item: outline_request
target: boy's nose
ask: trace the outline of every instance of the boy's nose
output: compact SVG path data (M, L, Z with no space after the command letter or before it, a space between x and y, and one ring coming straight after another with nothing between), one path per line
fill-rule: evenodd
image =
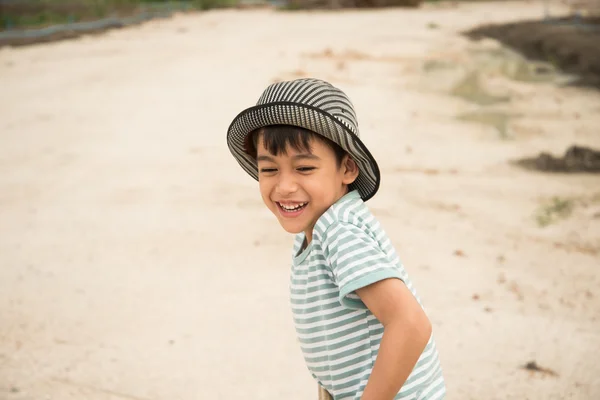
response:
M284 196L293 193L297 190L297 183L292 175L293 174L288 174L282 173L277 183L276 190L277 193Z

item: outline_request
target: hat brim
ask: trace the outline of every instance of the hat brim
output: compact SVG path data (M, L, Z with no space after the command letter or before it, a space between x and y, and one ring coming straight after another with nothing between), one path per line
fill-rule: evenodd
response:
M337 144L349 154L357 164L359 171L358 176L353 185L365 202L373 197L379 188L380 182L380 172L377 163L363 142L342 122L323 110L303 104L292 102L274 102L248 108L236 116L230 125L227 132L227 141L229 149L240 165L248 174L258 181L258 169L256 159L245 152L245 142L248 134L259 128L274 125L291 125L307 129L321 135Z

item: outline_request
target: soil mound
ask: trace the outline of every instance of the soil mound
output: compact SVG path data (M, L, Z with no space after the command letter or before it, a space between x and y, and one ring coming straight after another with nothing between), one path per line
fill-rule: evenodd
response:
M485 25L464 33L469 37L475 39L486 37L493 38L522 53L528 58L550 62L564 71L579 77L575 84L600 88L600 17L578 17L529 21L497 25Z
M543 152L534 158L525 158L516 161L516 164L528 169L532 169L547 172L567 172L571 173L575 172L596 173L600 173L600 151L586 147L574 145L569 147L563 157L555 157L548 153Z

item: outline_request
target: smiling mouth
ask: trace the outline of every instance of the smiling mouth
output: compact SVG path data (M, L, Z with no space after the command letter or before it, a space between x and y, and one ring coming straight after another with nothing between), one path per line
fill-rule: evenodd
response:
M280 202L276 202L277 205L281 212L285 214L293 215L298 213L304 209L308 204L308 202L296 203L288 203L284 204Z

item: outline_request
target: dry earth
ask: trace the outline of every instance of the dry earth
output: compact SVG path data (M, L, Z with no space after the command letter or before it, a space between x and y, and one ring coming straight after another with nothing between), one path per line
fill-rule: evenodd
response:
M510 161L546 150L560 155L571 143L600 147L600 93L562 84L570 79L528 62L491 40L473 42L459 34L475 26L538 17L542 11L540 3L504 2L429 5L413 10L282 13L268 10L219 11L179 16L101 35L57 43L0 49L0 400L76 399L312 399L317 391L304 365L295 339L287 297L291 239L261 203L256 184L234 162L225 145L225 130L236 113L255 102L267 83L303 75L326 79L345 90L356 104L364 140L380 163L383 177L380 193L368 202L393 240L433 320L451 399L600 399L600 177L588 174L545 174L519 169ZM521 368L533 360L542 371Z

